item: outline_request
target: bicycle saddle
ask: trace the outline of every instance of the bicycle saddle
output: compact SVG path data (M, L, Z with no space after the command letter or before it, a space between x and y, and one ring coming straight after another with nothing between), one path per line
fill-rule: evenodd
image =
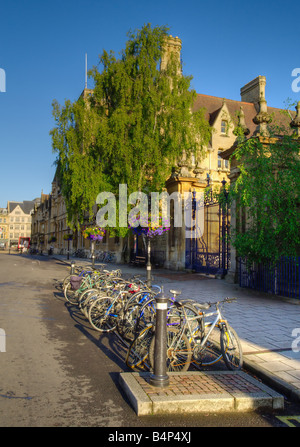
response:
M210 303L201 303L195 302L193 303L194 307L198 307L197 308L206 310L210 308L211 304L210 306Z
M169 290L170 293L174 295L180 295L182 292L181 291L173 290Z

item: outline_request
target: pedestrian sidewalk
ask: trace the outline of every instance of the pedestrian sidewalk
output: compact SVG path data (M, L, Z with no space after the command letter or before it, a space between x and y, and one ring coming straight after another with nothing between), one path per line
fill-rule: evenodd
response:
M238 334L242 344L244 363L244 368L263 380L266 384L292 399L300 401L300 300L286 299L262 293L248 289L241 288L236 284L230 284L223 280L215 279L203 275L183 272L176 272L163 269L152 269L152 284L162 285L165 294L171 296L170 289L181 290L180 299L193 299L199 302L215 302L228 297L237 299L236 301L224 305L221 311ZM124 275L140 275L141 279L146 277L146 267L136 267L128 265L120 265L106 264L107 269L121 268ZM65 256L56 256L55 258L70 264L73 259L77 265L91 265L91 260L71 258L68 262Z

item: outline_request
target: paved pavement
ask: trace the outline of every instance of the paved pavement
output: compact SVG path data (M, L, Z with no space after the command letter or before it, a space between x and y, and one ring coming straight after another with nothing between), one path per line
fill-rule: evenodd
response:
M235 284L230 284L223 280L216 279L198 274L171 271L162 269L154 269L152 273L153 277L153 283L163 287L166 295L170 295L169 290L174 289L183 291L179 298L190 298L200 302L214 302L229 297L237 297L236 301L223 306L222 313L239 335L242 344L245 370L251 372L263 381L265 385L269 386L293 400L300 401L300 300L286 299L241 288ZM141 278L146 276L145 268L126 265L119 265L107 264L107 269L120 268L124 275L140 274ZM129 382L133 380L138 383L139 390L135 393L146 392L148 399L147 383L141 384L140 380L147 382L147 373L135 374L129 378ZM90 260L72 258L79 265L91 265ZM273 396L273 409L278 403L276 392ZM55 256L55 258L71 263L64 256ZM186 379L186 374L182 379L182 387ZM197 382L202 377L199 371ZM248 383L250 391L253 383ZM219 378L215 385L220 386ZM123 376L120 381L126 382ZM270 397L273 391L268 390ZM126 383L125 388L131 388ZM245 377L239 379L244 380Z

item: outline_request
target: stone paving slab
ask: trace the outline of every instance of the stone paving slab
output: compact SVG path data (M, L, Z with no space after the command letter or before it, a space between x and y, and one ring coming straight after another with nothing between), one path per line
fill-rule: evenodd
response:
M163 388L152 386L149 382L151 374L147 372L120 373L120 384L128 397L134 409L139 416L145 415L160 414L210 412L252 411L259 408L270 409L284 409L284 398L278 393L241 371L229 371L195 372L189 371L177 373L169 372L169 385Z

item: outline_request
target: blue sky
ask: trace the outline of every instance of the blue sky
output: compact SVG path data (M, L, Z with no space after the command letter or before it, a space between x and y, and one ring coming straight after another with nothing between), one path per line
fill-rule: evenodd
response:
M85 52L88 56L88 69L98 64L99 56L104 49L119 53L125 46L128 30L140 29L146 22L155 25L167 25L170 29L170 35L181 37L184 74L193 76L192 87L199 93L239 100L241 87L260 74L267 77L266 98L269 106L283 108L285 100L300 101L300 93L292 91L292 70L300 66L300 56L298 39L300 4L270 0L245 2L237 1L205 1L154 0L150 1L116 0L105 1L101 0L0 0L0 66L6 73L6 92L0 92L0 142L1 160L0 207L6 207L7 200L31 200L50 191L55 169L53 165L54 159L49 132L54 125L51 103L55 98L62 105L66 99L75 100L83 90L85 79ZM90 80L88 86L93 87Z

